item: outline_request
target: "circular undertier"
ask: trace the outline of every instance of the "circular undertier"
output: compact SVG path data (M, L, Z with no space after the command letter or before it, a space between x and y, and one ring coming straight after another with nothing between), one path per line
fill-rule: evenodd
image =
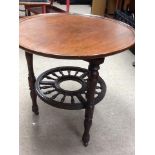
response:
M88 85L87 87L88 75L88 70L80 67L64 66L66 67L59 67L48 70L44 72L37 78L35 86L36 86L36 91L39 97L46 103L52 106L63 109L76 110L86 108L87 104L87 100L86 96L87 92ZM99 76L97 83L95 92L94 97L95 97L94 104L96 104L100 102L104 97L106 92L106 85L102 78L100 77ZM69 84L71 81L72 83L72 84ZM65 85L63 87L63 82ZM73 82L76 83L73 85ZM77 88L77 84L78 82L78 86ZM64 87L66 84L66 89L65 87ZM68 81L68 86L66 83L67 84ZM68 88L69 86L70 90Z

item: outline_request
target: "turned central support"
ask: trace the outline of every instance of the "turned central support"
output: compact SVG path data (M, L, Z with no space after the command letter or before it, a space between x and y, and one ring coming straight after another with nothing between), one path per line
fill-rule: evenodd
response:
M88 74L88 85L86 97L87 98L87 102L85 110L85 114L84 127L84 133L82 138L84 146L87 146L90 139L90 135L89 133L92 123L93 114L94 110L94 101L95 97L94 97L98 78L99 77L99 73L98 71L100 67L98 66L104 62L104 59L94 59L89 61Z

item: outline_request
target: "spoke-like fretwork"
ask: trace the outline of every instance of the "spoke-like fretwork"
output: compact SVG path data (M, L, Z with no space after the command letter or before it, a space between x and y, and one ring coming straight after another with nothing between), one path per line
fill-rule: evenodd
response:
M68 74L70 77L71 73L71 70L68 70Z
M101 87L100 86L96 86L96 89L101 89Z
M88 79L84 79L84 82L87 83Z
M75 95L77 96L78 100L82 102L83 103L87 102L86 101L84 97L80 94Z
M40 86L40 89L46 89L51 88L51 86Z
M100 94L100 92L95 91L95 94Z
M76 71L74 75L74 76L78 76L77 75L79 72L80 71Z
M50 94L56 90L54 88L53 90L49 90L45 92L43 92L45 95Z
M55 78L51 77L48 75L46 77L47 79L56 80Z
M84 73L78 77L83 78L84 78L89 74L86 72Z
M52 75L58 78L61 77L59 76L55 73L53 71Z
M71 104L75 104L75 101L73 96L71 96Z
M63 76L64 76L64 73L61 71L58 72Z
M53 85L54 82L52 81L40 81L40 84L45 85Z
M65 101L66 95L64 95L61 100L61 104L62 103Z
M51 99L55 99L60 93L58 92L52 96Z

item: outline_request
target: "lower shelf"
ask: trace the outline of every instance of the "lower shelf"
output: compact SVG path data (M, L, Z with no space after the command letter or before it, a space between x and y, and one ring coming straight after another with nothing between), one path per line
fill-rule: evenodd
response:
M54 68L44 72L37 78L35 86L36 88L37 95L46 103L52 106L63 109L74 110L84 109L86 107L87 103L87 97L86 99L87 90L88 70L80 67L64 66L66 67L60 67ZM102 78L100 77L99 76L98 80L95 93L95 100L94 104L96 104L100 102L104 97L106 92L106 85ZM63 82L67 82L68 81L72 81L77 83L81 85L79 89L69 90L64 89L61 85ZM74 88L74 85L71 86Z

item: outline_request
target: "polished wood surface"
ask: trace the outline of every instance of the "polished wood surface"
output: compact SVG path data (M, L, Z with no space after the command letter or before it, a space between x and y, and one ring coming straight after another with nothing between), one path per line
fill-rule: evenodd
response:
M107 56L118 53L127 49L134 44L134 30L129 26L121 22L112 19L95 16L91 16L72 14L64 14L48 14L32 16L27 18L20 21L20 47L32 53L49 57L75 59L86 59L99 58Z

